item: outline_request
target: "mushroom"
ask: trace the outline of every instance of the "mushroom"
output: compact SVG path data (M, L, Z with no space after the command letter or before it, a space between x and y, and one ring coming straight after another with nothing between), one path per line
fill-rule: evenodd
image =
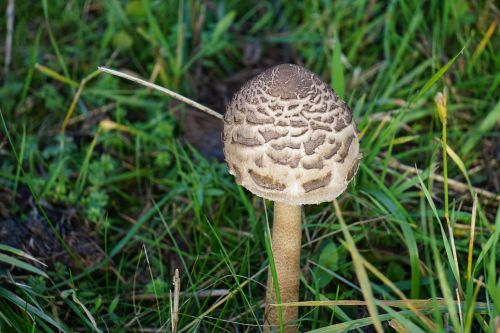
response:
M344 192L348 184L356 174L361 157L355 124L352 120L352 112L330 87L313 73L297 65L283 64L268 69L245 84L233 97L225 112L223 137L225 158L231 174L235 176L237 182L257 196L274 201L274 216L272 236L272 248L277 274L281 303L298 302L300 268L301 228L301 204L317 204L332 200ZM269 272L266 297L266 316L269 323L266 331L279 324L277 307L269 306L276 302L276 294L271 274ZM292 332L296 330L298 307L285 307L282 311L282 323L288 324L284 331Z

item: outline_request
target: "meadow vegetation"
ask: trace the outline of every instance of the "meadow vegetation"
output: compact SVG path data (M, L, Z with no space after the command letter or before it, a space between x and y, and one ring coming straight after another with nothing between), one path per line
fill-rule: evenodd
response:
M0 332L157 332L261 332L269 253L266 248L272 206L236 185L221 158L220 121L152 90L98 71L97 66L106 66L148 79L222 113L233 92L247 79L270 66L285 62L303 65L329 83L352 109L360 134L363 159L355 180L336 202L304 208L299 330L315 332L343 332L351 329L360 332L500 332L500 243L499 180L500 58L499 9L497 1L434 0L274 1L116 0L96 1L0 1L1 65L10 53L12 61L2 74L0 90ZM15 3L13 15L5 15L8 3ZM12 32L4 28L14 19Z

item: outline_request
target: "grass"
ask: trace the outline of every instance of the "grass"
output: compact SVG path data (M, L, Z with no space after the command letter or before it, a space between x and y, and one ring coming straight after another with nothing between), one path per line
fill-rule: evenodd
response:
M36 4L16 0L11 63L0 89L0 332L138 331L217 332L260 331L269 257L266 250L269 240L267 215L273 207L235 184L224 163L203 155L181 139L183 128L190 128L180 117L189 107L154 91L97 71L100 65L131 72L220 112L231 93L254 71L282 62L301 63L331 84L351 106L360 132L363 158L356 180L335 203L305 208L303 232L300 331L322 332L365 331L414 332L497 332L500 328L500 217L498 187L498 166L500 63L499 6L493 1L387 1L354 0L295 2L285 5L278 2L109 0L105 1L42 1ZM206 128L194 146L220 135ZM179 269L180 293L174 296L174 270ZM0 60L3 65L7 49L2 44ZM0 26L6 26L8 17L1 15Z

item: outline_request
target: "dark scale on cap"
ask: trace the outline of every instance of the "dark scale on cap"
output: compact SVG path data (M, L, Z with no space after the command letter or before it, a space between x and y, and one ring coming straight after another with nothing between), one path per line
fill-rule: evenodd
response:
M298 66L287 64L279 65L263 72L260 76L260 80L266 83L263 90L274 97L279 97L286 100L289 99L300 99L305 97L309 92L312 86L316 83L317 79L315 80L314 74Z

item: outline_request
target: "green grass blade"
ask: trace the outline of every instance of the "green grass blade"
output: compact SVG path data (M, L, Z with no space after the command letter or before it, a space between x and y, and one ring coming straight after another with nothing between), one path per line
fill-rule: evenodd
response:
M266 251L268 257L269 263L269 269L273 280L273 284L276 296L276 301L278 305L278 309L279 331L283 332L284 329L282 315L281 297L278 278L272 249L271 238L271 232L269 227L269 223L267 223L267 227L264 235ZM267 217L267 212L266 215Z
M45 264L39 260L27 253L23 251L5 244L0 244L0 251L2 251L9 252L35 262L40 265L45 266L47 265Z
M157 211L156 207L151 207L147 212L142 215L127 233L112 249L110 253L110 257L113 257L119 253L130 241L137 233L140 228L154 215ZM168 194L155 204L159 207L163 206L167 201L171 199L172 193Z
M47 274L45 272L38 268L32 265L7 255L0 253L0 262L28 271L38 275L40 275L46 278L48 278Z
M467 139L461 149L462 155L469 153L472 148L476 146L476 145L483 135L494 128L499 123L500 119L500 99L493 108L479 124L471 127L475 129L472 134Z
M347 322L333 325L309 331L308 333L339 333L348 332L355 329L365 327L373 324L371 316L366 318L357 319ZM395 313L390 313L386 314L382 314L378 316L379 321L384 321L389 320L395 318ZM400 311L399 312L400 315L411 315L412 311L408 310Z
M364 163L361 163L361 167L377 185L381 189L383 193L374 193L370 190L366 190L372 193L390 212L394 212L395 216L397 216L406 241L406 245L408 248L408 252L411 264L411 298L419 298L420 282L421 282L420 275L420 269L419 254L415 236L410 224L414 224L414 222L410 215L395 196L377 176L372 172L374 171L368 169Z
M463 53L465 46L460 50L461 51L457 54L449 61L442 67L426 82L422 88L415 97L410 99L410 101L409 105L413 104L414 101L418 101L440 78L446 73L455 62Z
M458 318L458 314L454 302L454 297L448 282L443 265L440 258L441 254L438 250L433 235L431 235L431 247L433 251L438 278L440 285L453 326L456 332L459 332L461 327ZM455 276L455 279L459 279L458 274L455 270L455 266L453 262L453 257L451 253L451 249L438 214L431 195L419 175L419 177L421 188L440 226L443 241L446 247L446 251L448 259L449 267L453 272Z
M50 324L62 332L68 332L61 324L57 322L53 319L47 314L37 307L27 302L12 292L0 286L0 297L14 304L19 307L23 311L27 311L31 314L36 316L41 319Z
M43 10L44 15L47 28L50 40L57 57L57 59L66 79L70 80L70 77L68 69L65 61L59 49L59 47L56 40L51 28L49 17L49 13L48 4L47 0L42 0Z
M368 310L371 316L371 320L377 332L381 333L383 331L378 312L375 302L369 279L355 244L344 220L339 206L337 200L333 200L334 206L337 217L341 226L342 231L352 258L355 270L362 292L364 298L367 303Z
M345 100L345 89L344 68L341 59L342 54L340 41L337 39L335 39L333 47L333 53L331 61L332 61L331 68L331 85L333 89L339 97L343 100Z

